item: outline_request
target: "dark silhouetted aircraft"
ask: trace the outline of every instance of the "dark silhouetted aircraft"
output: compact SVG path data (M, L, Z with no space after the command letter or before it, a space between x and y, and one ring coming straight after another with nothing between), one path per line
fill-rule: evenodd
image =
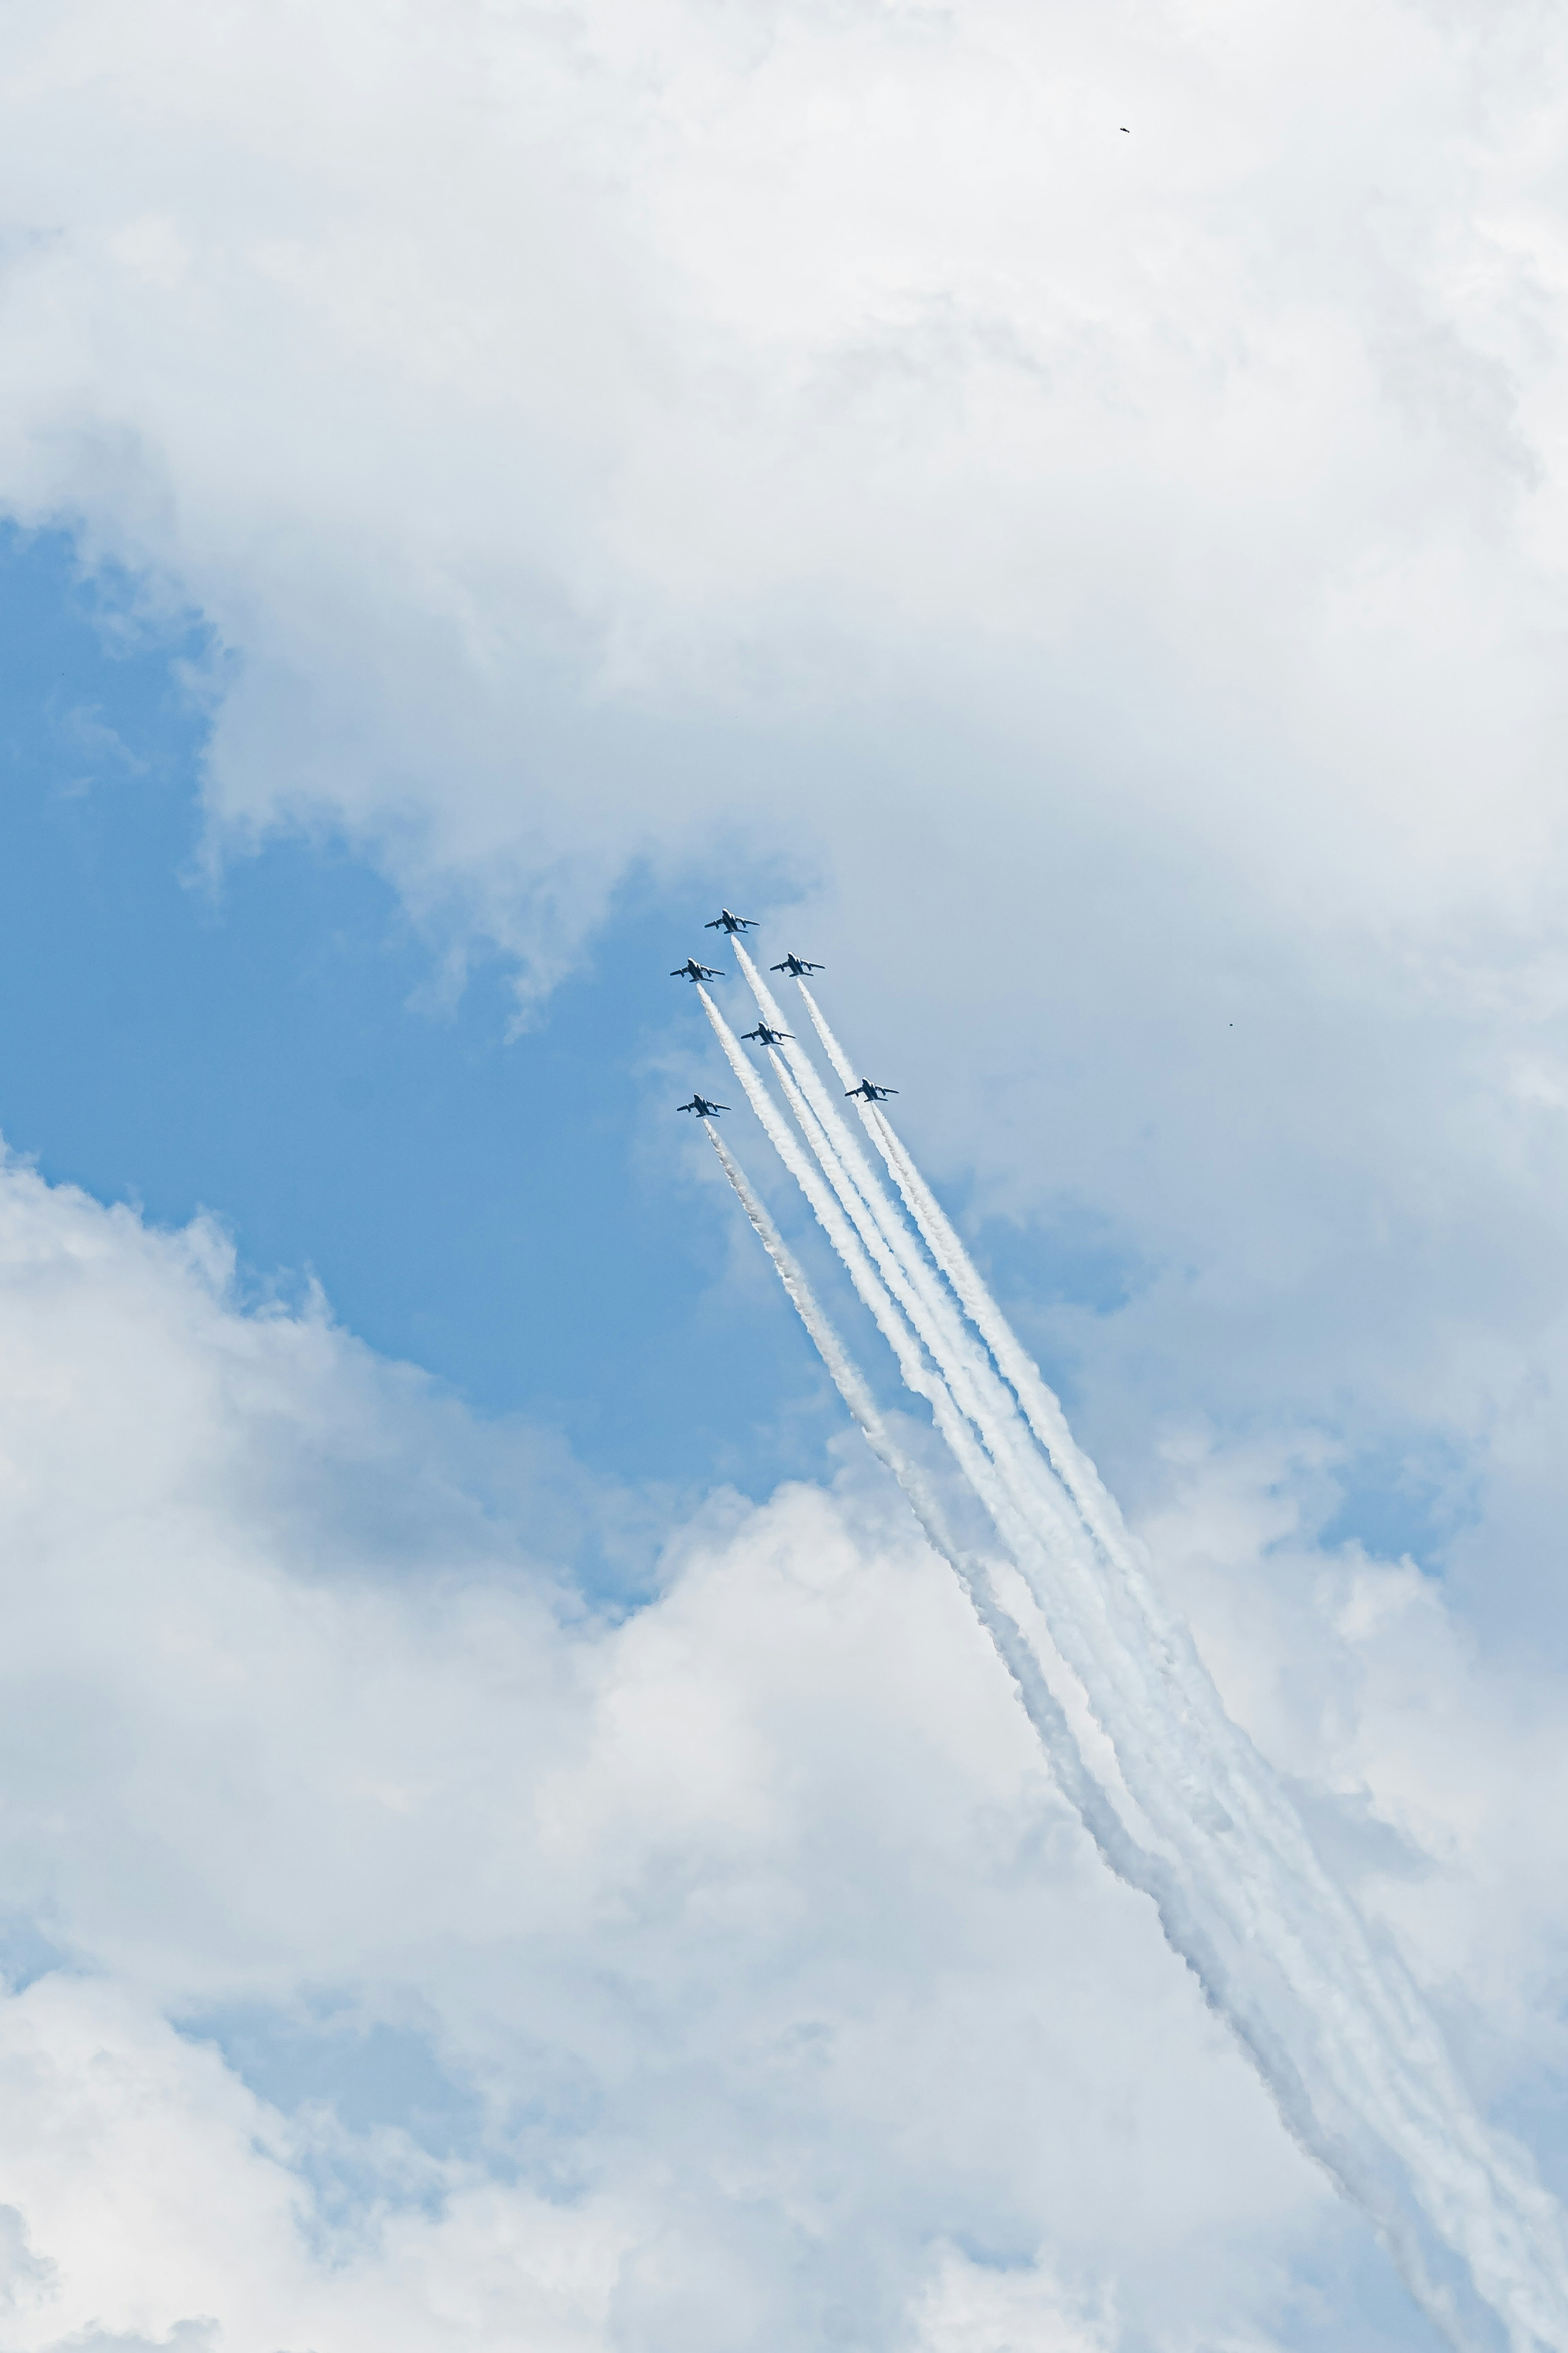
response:
M721 909L720 916L706 924L704 928L717 928L731 935L756 927L756 920L739 917L726 907Z
M859 1097L868 1103L877 1103L897 1093L898 1090L876 1084L864 1077L858 1085L846 1091L847 1097Z
M693 957L689 956L683 965L671 970L670 976L682 976L694 983L725 976L720 969L704 966Z
M791 953L780 963L770 968L773 972L787 972L793 976L798 978L806 974L819 971L826 968L823 965L804 960Z
M730 1108L709 1100L695 1092L691 1101L677 1107L679 1111L693 1113L700 1119L709 1119Z
M760 1022L752 1031L742 1033L745 1040L755 1039L766 1046L774 1046L785 1039L793 1042L793 1033L785 1033L771 1028L765 1023Z

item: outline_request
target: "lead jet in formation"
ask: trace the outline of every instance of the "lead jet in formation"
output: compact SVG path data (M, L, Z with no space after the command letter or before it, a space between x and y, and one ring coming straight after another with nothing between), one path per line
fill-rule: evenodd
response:
M729 936L756 927L756 919L741 918L726 907L722 907L719 917L711 920L703 927L719 929Z
M670 976L683 976L693 984L726 976L718 968L707 967L689 955L681 966L671 969Z
M693 1113L700 1119L710 1119L730 1108L702 1097L700 1093L695 1092L691 1101L677 1107L681 1112Z
M745 1040L755 1039L766 1046L773 1047L784 1040L794 1041L792 1033L786 1033L769 1027L766 1023L760 1022L752 1031L742 1034Z
M876 1084L864 1077L859 1084L846 1091L846 1097L858 1097L868 1103L879 1102L896 1094L898 1090Z
M773 972L787 972L797 979L806 974L817 972L826 968L823 965L804 960L791 953L780 963L770 968Z

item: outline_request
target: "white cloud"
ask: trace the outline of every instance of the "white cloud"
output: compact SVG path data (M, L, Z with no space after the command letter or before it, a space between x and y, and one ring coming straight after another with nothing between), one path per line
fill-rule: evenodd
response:
M0 2004L0 2208L10 2208L7 2342L25 2353L106 2340L259 2353L284 2347L647 2349L872 2344L900 2353L1289 2344L1314 2299L1369 2348L1425 2341L1133 1899L1106 1878L1048 1787L1004 1675L868 1462L848 1443L834 1489L786 1488L762 1508L719 1501L670 1544L657 1599L620 1621L587 1613L531 1544L526 1479L510 1513L484 1505L468 1474L490 1443L409 1374L376 1363L321 1316L239 1311L222 1241L203 1227L171 1238L10 1166L0 1182L0 1883L13 1989ZM1559 1689L1487 1670L1410 1571L1291 1543L1266 1465L1190 1456L1156 1535L1234 1704L1307 1790L1324 1834L1468 2038L1477 2079L1504 2106L1560 2052L1552 1989L1564 1926L1550 1823L1520 1809L1568 1770Z
M1473 2064L1503 2092L1556 2036L1561 1946L1538 1791L1554 1788L1564 1329L1561 795L1563 345L1560 28L1523 7L637 7L68 5L11 11L0 90L0 497L29 518L58 514L208 615L225 645L209 798L228 839L284 817L347 826L441 934L487 927L549 981L630 859L776 862L865 1048L939 1161L979 1164L979 1203L1072 1240L1088 1208L1134 1294L1118 1314L1046 1303L1031 1336L1076 1377L1090 1442L1156 1521L1237 1707L1325 1802L1324 1825L1470 2023ZM317 1320L235 1314L210 1236L170 1241L12 1175L5 1197L0 1506L9 1521L3 1884L86 1976L18 1996L90 2086L96 2035L149 2069L142 2113L195 2148L210 2093L228 2180L275 2345L349 2328L292 2217L294 2142L159 2020L247 2003L421 2035L506 2143L505 2084L533 2081L549 2182L450 2181L443 2220L408 2204L417 2152L353 2158L405 2172L386 2253L354 2255L357 2305L394 2343L399 2261L488 2279L473 2243L572 2244L583 2342L701 2344L690 2283L714 2276L773 2346L821 2341L826 2297L875 2340L1103 2332L1099 2287L1212 2335L1205 2264L1262 2316L1303 2234L1334 2226L1155 1943L1077 1855L953 1602L856 1482L695 1531L659 1603L621 1630L563 1615L557 1526L584 1504ZM161 2303L78 2254L93 2226L68 2200L30 2242L65 2285L27 2321L29 2352L89 2324L153 2339L201 2316L168 2239ZM1430 1488L1464 1625L1414 1575L1312 1543L1352 1479ZM479 2285L453 2343L499 2341ZM1073 2099L1067 2155L1018 2118L1057 2115ZM528 2201L573 2195L553 2238Z
M1026 786L973 742L968 780L996 845L1048 844L1067 802L1087 794L1263 885L1295 921L1419 913L1481 889L1516 905L1549 841L1562 596L1562 236L1554 213L1553 28L1528 12L1328 7L967 8L638 7L229 10L220 26L182 0L122 17L85 0L17 16L9 43L6 213L30 234L6 280L7 488L15 500L68 511L199 599L245 661L218 733L214 797L237 819L311 804L422 847L419 859L475 886L478 860L504 860L494 920L556 859L613 871L643 844L676 850L713 822L754 839L729 761L633 746L595 707L838 719L865 694L928 697L961 727L1022 734L1026 773L1069 765L1073 782ZM798 773L791 795L805 868L848 859L837 779Z

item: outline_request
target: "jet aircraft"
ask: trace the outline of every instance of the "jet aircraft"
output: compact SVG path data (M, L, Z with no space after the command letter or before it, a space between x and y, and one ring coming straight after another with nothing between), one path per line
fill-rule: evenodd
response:
M710 921L703 927L720 929L729 936L756 926L756 919L741 918L726 907L722 907L719 917Z
M846 1090L846 1097L859 1097L869 1104L887 1099L900 1091L889 1087L880 1086L864 1077L858 1086Z
M816 972L826 968L823 965L804 960L791 953L780 963L769 968L774 972L787 972L797 978L806 974Z
M695 1113L700 1119L709 1119L730 1108L706 1099L695 1092L691 1101L677 1107L679 1111Z
M684 976L690 982L696 983L725 976L719 968L707 967L689 956L681 966L671 969L670 976Z
M767 1046L772 1047L785 1039L794 1042L793 1033L785 1033L771 1028L765 1023L760 1022L752 1031L742 1033L744 1039L755 1039Z

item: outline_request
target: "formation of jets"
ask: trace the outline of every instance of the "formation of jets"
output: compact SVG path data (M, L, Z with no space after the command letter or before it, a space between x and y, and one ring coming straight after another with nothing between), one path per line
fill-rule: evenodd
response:
M672 968L670 977L682 977L694 984L728 976L719 968L708 966L690 955L681 965ZM731 937L756 926L756 920L741 916L722 906L719 915L704 925ZM824 965L802 958L792 952L769 970L800 978L825 969ZM883 1101L900 1092L863 1078L858 1086L846 1090L846 1097L857 1097L870 1104ZM793 1040L793 1034L771 1027L763 1020L743 1037L770 1048ZM694 1092L692 1100L677 1107L701 1119L711 1119L729 1108Z

